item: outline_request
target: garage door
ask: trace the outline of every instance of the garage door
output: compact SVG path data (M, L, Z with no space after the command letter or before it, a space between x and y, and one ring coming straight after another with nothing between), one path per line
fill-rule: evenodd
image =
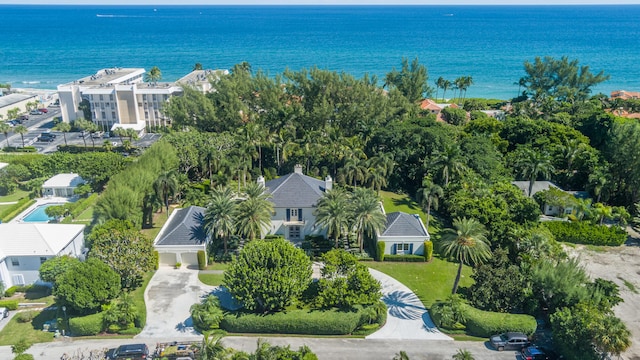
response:
M167 265L174 266L176 263L176 254L174 253L159 253L159 259L160 265Z
M198 264L197 255L197 253L181 253L182 262L183 266L195 266L197 269Z

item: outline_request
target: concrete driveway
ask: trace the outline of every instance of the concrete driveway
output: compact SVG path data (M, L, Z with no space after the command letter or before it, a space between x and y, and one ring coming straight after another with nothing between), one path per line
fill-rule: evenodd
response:
M381 329L366 337L366 339L386 339L409 340L453 340L452 338L440 332L433 323L426 309L415 293L414 293L407 287L395 279L379 271L373 269L369 269L374 278L381 282L383 297L382 299L387 306L388 310L387 322Z
M145 299L147 310L147 320L145 328L136 338L201 338L201 334L195 331L190 314L190 308L194 303L198 303L212 291L214 287L202 284L198 279L198 269L176 268L165 266L158 269L150 281L145 292Z

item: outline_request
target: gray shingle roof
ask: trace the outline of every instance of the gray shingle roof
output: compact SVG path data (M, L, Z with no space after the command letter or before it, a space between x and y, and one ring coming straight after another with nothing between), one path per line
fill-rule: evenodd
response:
M531 195L535 195L538 192L550 189L551 188L557 188L563 190L551 182L547 181L535 181L533 186ZM529 181L512 181L512 184L518 187L524 192L526 196L529 196L528 192L530 183Z
M156 245L200 245L206 242L207 235L203 227L203 221L206 208L195 206L191 206L183 209L177 209L169 221L165 226L166 232L161 235L162 237L157 241Z
M427 237L428 235L422 225L420 219L417 215L409 214L402 212L394 212L386 215L387 217L387 221L385 229L380 236L423 236Z
M276 208L309 208L315 205L325 190L325 182L299 173L294 173L266 182L265 186L272 195L271 200Z

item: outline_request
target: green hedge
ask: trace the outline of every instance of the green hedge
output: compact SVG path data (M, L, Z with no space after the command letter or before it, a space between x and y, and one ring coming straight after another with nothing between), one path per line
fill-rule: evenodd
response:
M199 270L204 270L206 267L206 255L204 251L203 250L199 250L197 253L198 265Z
M425 241L424 244L424 257L426 262L428 262L432 260L433 254L433 242L431 241Z
M621 246L627 239L627 233L622 229L616 226L607 227L609 226L595 225L584 222L571 222L554 221L542 223L551 231L557 241L581 244L587 244L605 246Z
M71 216L75 219L87 209L91 206L95 205L99 194L95 193L84 199L76 201L78 202L65 204L65 206L69 205L69 211Z
M489 337L492 335L510 331L521 332L530 336L535 332L537 325L535 318L529 315L491 312L480 310L466 304L461 305L464 310L465 320L464 324L457 323L453 328L441 325L441 310L446 304L442 302L438 302L431 306L429 313L435 325L449 333L459 333L465 330L468 335L483 337Z
M425 257L421 255L385 255L384 257L384 261L395 262L425 262Z
M364 310L360 306L359 310L349 311L340 311L335 309L329 310L295 310L266 315L261 315L250 313L243 313L229 314L224 317L220 324L220 328L229 332L240 333L260 333L291 334L320 335L344 335L353 333L358 327L364 314Z
M535 332L537 325L535 318L532 316L524 314L516 314L489 312L481 310L465 305L467 309L465 310L466 320L466 325L468 333L473 336L488 337L492 335L510 331L521 332L529 336Z
M384 250L385 252L385 247L386 245L384 241L378 241L377 244L376 261L384 261L385 255Z
M0 303L0 307L4 307L8 309L9 310L14 310L18 309L19 304L18 300L1 300Z
M6 223L13 219L19 214L30 206L36 203L36 200L26 197L21 199L15 204L7 208L0 213L0 219L2 223Z
M102 313L93 314L81 317L77 317L69 319L69 324L70 332L74 335L81 336L85 336L96 335L104 330L104 322Z
M17 287L15 286L13 286L9 288L4 292L4 296L6 297L10 297L14 295L17 290Z

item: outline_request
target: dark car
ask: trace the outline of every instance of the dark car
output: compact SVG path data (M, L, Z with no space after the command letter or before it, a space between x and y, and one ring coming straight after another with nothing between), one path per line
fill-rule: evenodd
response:
M145 359L149 358L149 350L146 344L129 344L120 346L112 353L112 360L136 360Z
M48 109L46 108L40 108L37 110L45 114L48 113Z
M520 350L525 347L529 345L529 341L527 335L519 332L507 332L505 333L491 336L490 341L491 345L498 351L509 350Z
M56 136L56 135L48 133L42 133L39 137L39 141L44 142L52 142L55 140Z
M528 346L530 347L523 348L521 351L521 355L523 360L551 360L551 359L547 353L542 349L535 346Z
M24 121L28 121L29 120L29 116L25 114L26 115L23 115L19 116L17 120L22 121L20 122Z

